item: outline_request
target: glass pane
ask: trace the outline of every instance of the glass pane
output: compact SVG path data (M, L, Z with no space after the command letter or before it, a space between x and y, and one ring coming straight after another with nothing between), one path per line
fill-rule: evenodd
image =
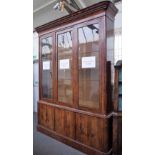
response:
M52 97L53 92L52 79L52 52L53 52L52 45L52 37L50 37L42 39L41 43L42 49L42 97L45 98L51 99L53 96Z
M122 111L122 96L119 96L118 101L118 110L121 111Z
M72 34L71 32L68 32L58 35L58 101L69 104L72 104L72 78L71 74L72 66Z
M122 69L120 69L119 72L119 80L121 83L122 79Z
M118 106L118 110L121 111L122 111L122 69L123 68L119 69L118 73L119 79L119 96L118 103L119 101Z
M119 83L119 95L122 94L122 83Z
M93 24L78 29L78 33L79 49L79 105L84 107L93 108L99 108L99 24Z

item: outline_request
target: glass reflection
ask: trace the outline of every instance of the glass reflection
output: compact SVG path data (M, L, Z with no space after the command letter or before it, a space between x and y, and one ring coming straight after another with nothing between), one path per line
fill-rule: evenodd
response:
M48 37L43 39L42 39L41 43L42 49L42 97L45 98L51 99L52 97L53 90L52 81L52 72L51 68L52 60L51 62L52 58L52 51L53 53L52 44L52 37Z
M72 104L72 78L71 74L72 66L72 32L65 32L67 33L59 34L58 37L58 101L61 102L68 104Z
M84 107L93 108L98 108L99 106L99 24L94 24L79 28L78 31L79 51L79 105ZM82 60L86 60L87 61L82 61ZM91 59L94 58L95 56L95 59Z
M118 111L122 111L122 98L123 97L119 96L118 101Z

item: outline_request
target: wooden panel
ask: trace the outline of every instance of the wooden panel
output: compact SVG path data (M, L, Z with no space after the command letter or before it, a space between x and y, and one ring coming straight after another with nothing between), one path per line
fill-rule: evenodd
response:
M87 144L87 117L82 117L84 116L80 114L76 114L76 140L77 140L85 144Z
M106 37L106 28L105 30L106 26L105 17L104 15L101 19L100 25L100 28L104 29L102 30L104 31L99 31L100 35L100 45L99 43L100 48L99 63L100 73L99 77L100 75L100 84L99 82L100 86L100 112L104 114L107 114L107 90L106 92L107 82L106 67L106 54L107 56L106 47L106 41L105 43Z
M74 139L75 137L75 116L74 112L71 112L63 110L56 108L55 111L55 131L60 134L64 136L66 136Z
M54 108L48 105L46 107L46 127L52 130L54 130Z
M106 119L102 119L81 114L76 114L76 140L77 140L87 145L95 148L101 151L108 152L110 148L109 147L108 140L109 136L108 131L108 126L109 128L108 121Z
M111 62L108 61L107 64L107 111L108 113L112 112L113 108L112 105L113 107L112 102L112 92L111 77Z
M110 13L113 18L114 18L114 17L118 10L112 2L108 1L102 1L104 2L97 3L93 5L80 10L64 17L60 18L56 20L40 26L35 29L38 33L42 33L46 31L47 34L47 30L56 28L62 26L66 25L64 24L69 24L79 20L81 20L85 18L86 18L88 19L86 20L92 19L91 17L94 17L95 18L97 14L107 11L107 9L109 10L108 13L109 11L108 16ZM88 18L86 17L90 17L89 18Z
M60 134L64 135L64 111L59 109L55 109L55 131Z
M39 115L38 120L39 124L49 129L54 130L54 108L48 105L39 103L38 105L39 107L39 112L38 110Z
M44 104L39 104L41 103L38 104L39 108L38 115L39 115L38 119L38 123L41 125L46 126L46 105Z

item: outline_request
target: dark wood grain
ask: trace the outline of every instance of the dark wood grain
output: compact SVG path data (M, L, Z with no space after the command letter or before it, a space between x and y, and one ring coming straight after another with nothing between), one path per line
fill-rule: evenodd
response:
M113 116L113 112L110 113L106 115L92 112L93 111L86 111L82 110L69 107L62 105L50 103L40 100L38 103L39 104L40 103L52 106L52 107L61 109L69 111L76 113L85 114L89 116L99 117L100 118L104 119L105 118L109 118Z
M114 111L117 112L118 110L118 72L116 68L115 71L115 75L114 79L115 77L114 82L114 106L113 104L114 108Z
M54 130L54 108L48 105L46 107L46 127L52 130Z
M106 110L107 108L107 90L106 92L107 84L107 80L106 82L107 74L106 76L107 69L106 64L107 66L106 61L107 54L106 39L106 16L104 16L101 18L101 22L100 27L101 28L100 35L100 58L99 62L100 60L99 66L100 64L100 104L101 102L100 107L100 112L104 114L108 113L107 112Z
M105 152L109 150L110 148L108 146L108 132L109 127L107 123L108 123L108 121L107 119L103 119L105 120L99 118L87 116L87 115L80 114L76 114L76 140L87 145L95 148L101 151Z
M55 131L60 134L71 138L75 139L75 114L72 112L61 110L57 108L55 110Z
M107 105L108 103L107 109L107 113L109 113L113 111L112 98L112 91L111 76L111 62L108 61L107 64Z
M54 108L48 105L39 103L38 105L39 109L38 114L39 118L38 116L38 122L39 124L44 126L52 130L54 130Z

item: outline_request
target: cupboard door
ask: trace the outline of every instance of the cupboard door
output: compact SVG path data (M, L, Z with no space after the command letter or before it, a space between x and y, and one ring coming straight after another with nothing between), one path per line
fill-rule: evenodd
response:
M46 105L39 103L38 106L39 111L38 109L39 116L38 121L39 125L46 126Z
M78 34L79 50L78 48L79 56L79 81L79 106L96 109L100 108L99 107L99 24L93 24L78 28Z
M54 108L51 106L45 104L39 103L39 112L38 110L39 114L39 119L38 117L39 121L38 119L39 124L49 129L54 130Z
M72 31L68 31L57 35L57 39L58 57L58 101L66 104L71 105L73 104L73 100L72 83L72 67L73 63L72 58Z
M108 151L109 147L108 146L108 128L107 121L100 118L93 117L81 114L76 114L76 140L82 143L95 148L101 151Z
M54 108L51 106L47 105L46 108L46 127L49 129L54 130Z
M73 112L71 112L59 109L56 108L55 111L55 131L60 134L64 136L69 137L73 139L75 138L75 113Z
M42 61L41 66L41 86L42 90L41 93L42 91L41 97L44 99L52 99L53 97L53 86L52 82L53 84L52 71L53 71L52 68L52 61L53 49L52 38L50 35L49 37L45 37L41 39L41 63Z

